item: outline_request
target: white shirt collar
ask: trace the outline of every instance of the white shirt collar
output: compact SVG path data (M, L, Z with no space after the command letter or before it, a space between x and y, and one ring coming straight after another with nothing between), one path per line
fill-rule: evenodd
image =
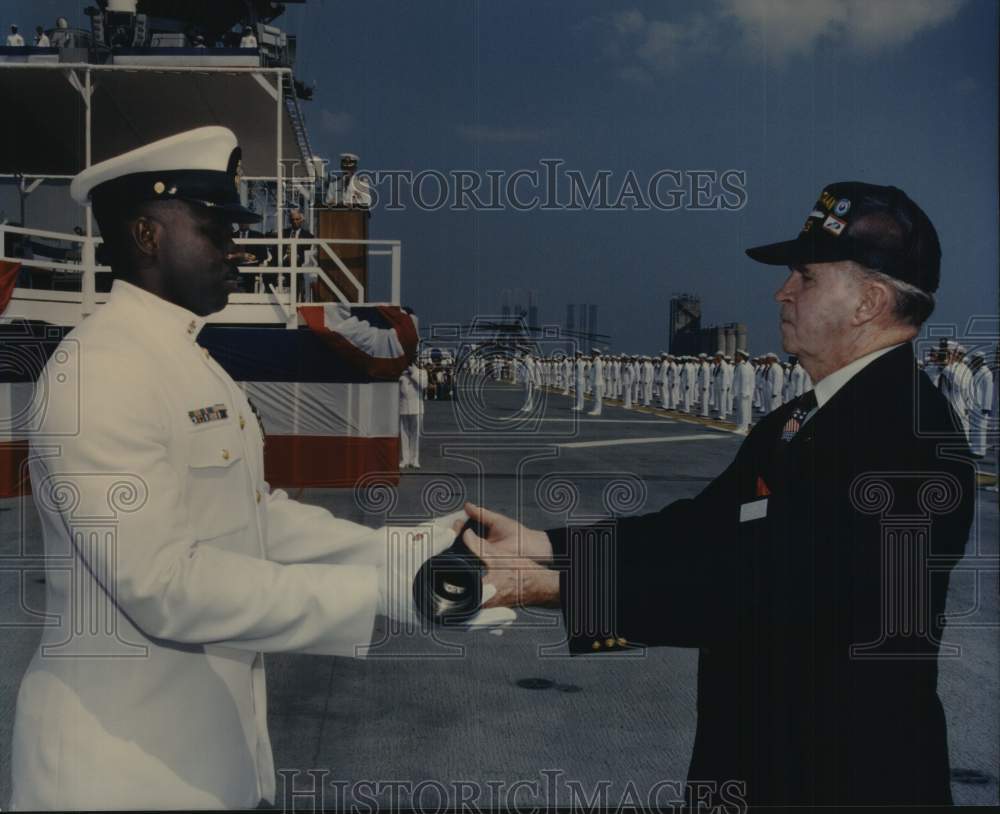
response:
M852 378L872 362L905 343L901 342L891 346L874 351L853 361L814 384L814 390L817 402L816 410L820 408L828 401Z
M154 294L122 279L115 279L112 284L111 299L127 301L136 311L141 308L143 312L141 318L145 321L151 318L159 321L164 329L182 336L194 343L205 322L205 319L182 307L169 302Z

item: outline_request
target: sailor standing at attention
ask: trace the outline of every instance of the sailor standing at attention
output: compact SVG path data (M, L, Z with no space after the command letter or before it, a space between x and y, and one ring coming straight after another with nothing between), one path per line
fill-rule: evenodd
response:
M572 411L582 411L584 407L585 375L586 375L586 362L581 351L577 351L575 362L575 375L574 379L575 393L575 402Z
M624 409L632 409L633 403L633 383L635 376L635 369L630 360L624 365L623 373Z
M399 409L401 460L399 465L400 469L411 467L419 469L420 417L424 409L422 379L427 375L414 364L404 371L399 380Z
M594 403L589 415L600 416L602 411L604 392L605 388L604 367L601 351L596 349L592 352L594 357L591 369L591 374L593 378L593 387Z
M661 355L659 371L661 406L665 410L671 408L670 393L670 363L668 354L664 351Z
M29 471L47 559L46 608L50 620L19 687L13 731L11 808L32 810L140 810L251 809L275 798L275 774L268 730L263 652L296 652L357 657L369 651L376 613L416 625L411 583L426 557L452 544L454 532L439 521L408 529L372 529L294 500L265 482L262 432L244 392L196 340L208 316L225 308L235 287L242 254L233 242L233 225L260 219L240 205L235 180L240 153L234 133L224 127L203 127L169 137L96 164L74 177L69 194L81 205L91 202L115 277L106 303L65 337L41 373L36 393Z
M699 380L701 414L704 418L709 416L711 393L711 368L708 362L706 354L703 353L699 355Z
M970 444L973 455L980 457L985 456L987 449L987 434L993 399L993 375L985 361L985 355L980 351L975 351L970 355L972 378L971 386L972 396L970 407Z
M737 432L743 434L748 432L751 419L753 393L755 385L755 376L753 367L749 362L749 355L747 351L741 349L736 351L736 364L733 376L733 384L734 404L736 415Z
M770 352L767 357L770 363L767 369L766 384L766 398L765 408L767 412L771 412L775 410L783 404L783 398L784 372L781 364L776 354Z

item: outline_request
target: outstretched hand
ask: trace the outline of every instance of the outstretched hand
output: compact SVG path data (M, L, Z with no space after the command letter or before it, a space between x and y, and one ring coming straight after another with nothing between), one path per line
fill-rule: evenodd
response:
M546 567L552 560L552 547L547 535L543 532L527 528L511 518L467 502L464 508L468 517L480 522L486 528L486 539L481 538L471 529L466 530L463 539L464 544L483 561L487 569L483 579L484 585L496 587L496 593L483 603L483 607L559 606L559 573ZM454 529L458 533L464 524L463 519L455 520Z

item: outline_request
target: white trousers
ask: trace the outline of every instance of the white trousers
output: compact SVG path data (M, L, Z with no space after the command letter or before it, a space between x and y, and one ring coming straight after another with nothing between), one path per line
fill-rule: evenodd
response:
M748 395L734 399L736 414L737 431L746 431L749 427L751 416L751 397Z
M419 465L420 416L416 414L400 414L400 423L401 459L400 466Z
M604 390L603 386L599 386L595 389L594 398L594 403L591 412L594 415L601 415L603 404Z
M985 455L987 450L987 431L990 417L988 413L981 410L978 408L974 407L969 411L970 425L970 445L972 453L978 455Z

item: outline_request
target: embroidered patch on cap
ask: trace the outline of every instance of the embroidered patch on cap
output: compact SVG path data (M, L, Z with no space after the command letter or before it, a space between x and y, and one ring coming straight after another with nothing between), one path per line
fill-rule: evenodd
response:
M839 236L846 226L846 222L830 214L823 223L823 229L835 235Z

